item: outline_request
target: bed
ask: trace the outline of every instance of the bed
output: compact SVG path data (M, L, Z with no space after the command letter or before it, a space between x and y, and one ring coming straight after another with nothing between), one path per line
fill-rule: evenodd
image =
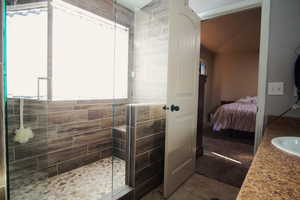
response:
M227 129L232 130L250 132L255 132L256 117L257 109L257 98L255 97L245 97L247 98L239 99L238 101L220 106L213 115L212 120L212 126L214 131L229 130Z

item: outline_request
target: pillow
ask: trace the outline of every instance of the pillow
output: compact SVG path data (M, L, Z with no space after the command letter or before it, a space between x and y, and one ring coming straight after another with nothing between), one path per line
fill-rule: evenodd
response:
M249 99L250 103L258 104L257 103L257 96L253 96L255 97L250 97Z
M237 99L237 102L242 103L252 103L256 104L257 102L257 97L256 96L252 97L248 96L247 97L239 99L238 101Z

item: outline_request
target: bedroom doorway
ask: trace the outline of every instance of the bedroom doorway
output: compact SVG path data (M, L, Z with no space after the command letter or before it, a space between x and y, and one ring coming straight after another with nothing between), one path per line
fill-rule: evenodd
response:
M199 77L198 120L197 151L197 173L208 177L237 188L240 188L247 173L253 158L253 154L255 141L257 105L260 50L261 26L261 8L257 7L212 18L207 20L201 21L201 52L199 68L200 72L200 76L205 76L205 81L201 81Z

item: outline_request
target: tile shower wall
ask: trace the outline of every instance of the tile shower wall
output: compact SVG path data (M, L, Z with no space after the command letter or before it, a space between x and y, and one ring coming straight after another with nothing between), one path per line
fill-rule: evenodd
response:
M144 195L160 185L163 179L164 161L164 152L165 122L165 111L162 109L163 105L157 104L131 104L128 109L129 109L130 121L128 121L129 128L131 129L132 141L132 149L133 165L131 181L135 189L135 199L140 199Z
M156 102L160 102L165 103L166 99L167 76L168 60L169 27L168 5L170 1L166 0L153 0L152 2L140 10L135 12L134 39L134 65L135 77L133 81L133 100L135 103Z
M115 127L113 129L113 155L123 160L127 161L128 157L128 152L127 148L128 142L127 144L128 138L128 131L126 125L121 126Z
M126 113L125 104L114 105L109 101L98 100L76 101L55 101L51 102L31 100L25 100L24 105L24 119L25 127L31 127L35 135L33 139L25 144L20 144L13 141L14 132L19 126L19 100L15 99L9 99L8 104L8 132L10 173L10 181L15 182L20 182L20 179L30 177L30 174L43 174L43 176L53 176L79 167L106 157L112 156L113 149L112 126L121 126L125 124ZM113 117L113 108L115 114Z
M64 1L71 4L93 13L97 15L101 16L112 21L117 21L117 23L121 24L130 28L132 28L132 27L134 20L134 13L126 8L120 5L121 4L114 3L118 1L116 0L90 0L86 1L78 0L62 0Z
M166 101L167 72L168 64L169 23L168 10L169 0L154 0L143 8L135 12L134 37L134 64L133 69L135 73L132 86L132 102L138 104L131 104L128 109L129 121L127 123L131 132L131 153L132 161L131 182L134 187L134 198L139 199L152 190L162 184L163 178L164 166L165 112L162 108Z

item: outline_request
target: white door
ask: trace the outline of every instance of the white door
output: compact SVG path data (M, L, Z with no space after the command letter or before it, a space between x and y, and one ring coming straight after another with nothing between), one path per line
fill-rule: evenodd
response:
M164 196L168 197L195 172L195 163L197 123L198 86L200 42L200 20L196 14L188 7L187 0L170 0L170 32L168 74L167 97L167 109L166 135L165 158L164 189Z

